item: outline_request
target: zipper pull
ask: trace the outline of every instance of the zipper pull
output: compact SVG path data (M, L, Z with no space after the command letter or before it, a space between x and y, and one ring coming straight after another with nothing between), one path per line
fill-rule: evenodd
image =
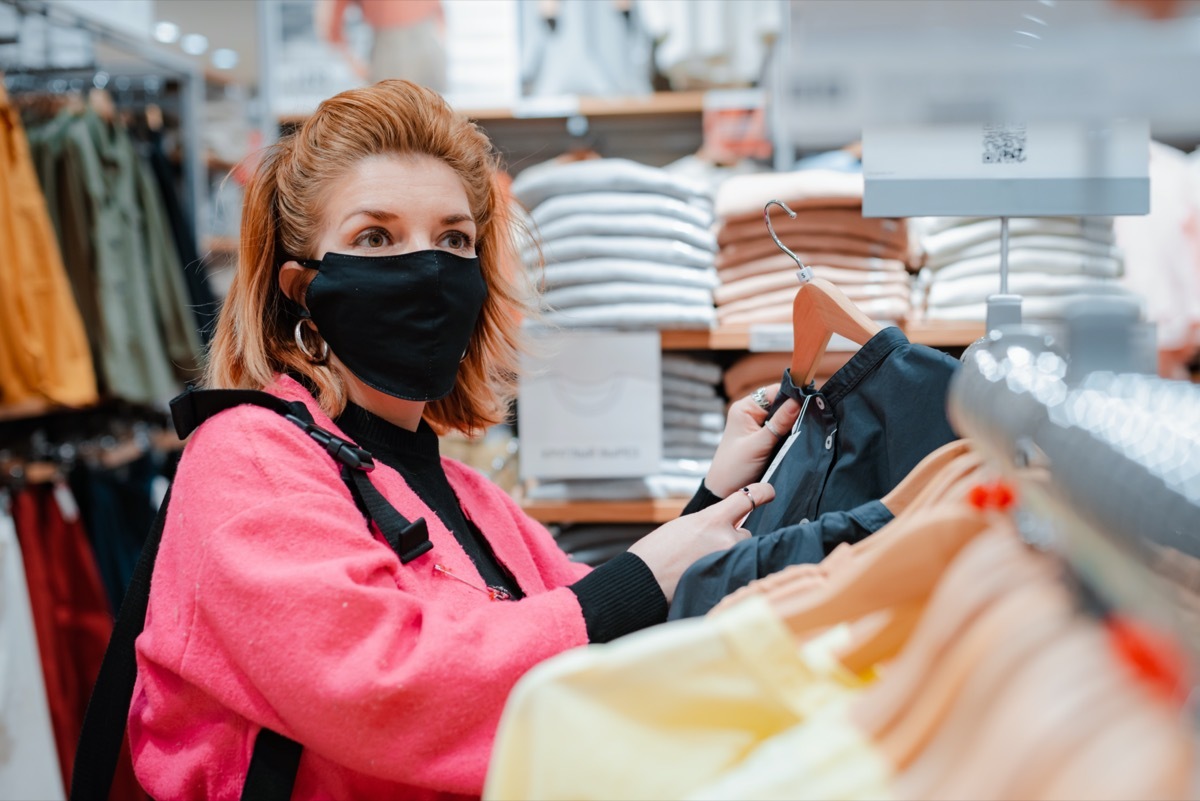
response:
M511 594L503 588L491 586L487 586L481 587L456 575L448 568L440 564L434 564L434 570L448 577L456 580L472 589L482 592L488 595L490 600L495 601L507 601L512 600Z

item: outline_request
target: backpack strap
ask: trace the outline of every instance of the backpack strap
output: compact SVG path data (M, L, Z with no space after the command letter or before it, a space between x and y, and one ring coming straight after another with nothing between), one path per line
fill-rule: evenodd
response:
M297 425L326 450L341 466L341 477L367 521L373 522L403 563L407 564L432 549L423 517L410 524L379 492L366 475L374 469L375 463L370 453L316 425L307 407L300 401L289 402L265 392L252 390L196 390L190 387L171 402L172 417L179 437L183 439L190 435L201 423L220 412L239 405L256 405L276 412Z
M72 773L70 801L104 801L108 798L126 728L136 676L135 641L144 629L152 575L169 507L170 493L168 489L133 573L123 601L86 712ZM274 411L300 427L341 465L341 477L368 523L374 523L403 563L407 563L432 549L424 519L410 523L379 492L366 475L376 466L370 453L316 425L303 402L289 402L265 392L250 390L196 390L190 387L171 402L172 418L181 440L217 413L241 405L254 405ZM263 727L257 735L241 798L245 801L285 801L291 797L303 745Z

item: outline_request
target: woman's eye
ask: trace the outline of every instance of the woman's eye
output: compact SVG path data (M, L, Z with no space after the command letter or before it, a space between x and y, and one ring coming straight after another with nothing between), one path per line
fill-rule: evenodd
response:
M384 247L390 242L390 238L386 232L379 229L373 229L363 233L358 239L357 244L364 247L375 249Z
M455 250L468 250L472 248L473 242L469 236L461 232L454 231L447 234L443 237L442 241L446 247Z

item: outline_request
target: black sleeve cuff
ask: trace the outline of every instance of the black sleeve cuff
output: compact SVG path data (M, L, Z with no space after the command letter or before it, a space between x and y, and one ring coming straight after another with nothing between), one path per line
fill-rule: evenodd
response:
M569 587L577 596L584 617L590 643L604 643L633 632L666 621L669 605L663 592L649 567L636 554L625 552L597 568Z
M700 486L695 494L685 507L681 515L687 515L695 513L707 508L720 501L721 499L709 490L706 484L702 482Z

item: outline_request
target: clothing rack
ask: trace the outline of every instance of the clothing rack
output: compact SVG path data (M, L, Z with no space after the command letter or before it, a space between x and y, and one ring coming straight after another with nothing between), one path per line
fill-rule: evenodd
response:
M205 85L202 69L189 59L117 31L98 22L42 0L0 0L4 4L13 7L22 18L36 16L53 26L85 31L92 41L141 63L136 69L126 65L107 67L104 57L96 57L96 64L78 65L63 68L18 64L0 63L0 74L26 75L53 80L54 74L80 80L83 74L105 74L115 80L142 81L142 86L149 92L145 82L157 76L170 76L178 79L180 88L180 130L183 155L184 207L197 233L206 229L203 223L206 212L207 175L201 139ZM19 87L10 85L17 92Z
M1071 382L1067 359L1050 338L1029 327L993 332L966 356L964 366L951 386L949 404L952 422L987 454L990 461L1017 483L1027 512L1024 528L1028 540L1056 553L1108 603L1172 633L1196 658L1200 658L1200 628L1179 599L1196 593L1188 566L1200 558L1200 478L1193 470L1200 458L1200 436L1193 422L1200 418L1200 387L1150 376L1096 370ZM1040 467L1050 481L1031 481L1018 467Z

